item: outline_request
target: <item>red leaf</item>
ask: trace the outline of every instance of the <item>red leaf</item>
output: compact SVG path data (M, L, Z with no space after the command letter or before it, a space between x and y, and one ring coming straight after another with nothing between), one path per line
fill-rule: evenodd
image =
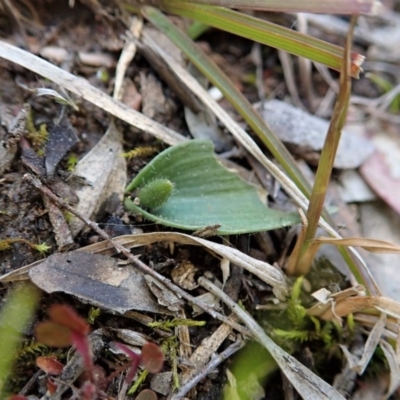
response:
M163 367L164 355L160 347L153 343L148 342L142 348L141 357L142 355L142 362L146 369L151 373L158 373Z
M60 304L56 304L51 306L48 310L48 314L52 321L64 326L76 332L86 335L89 333L90 329L89 325L75 312L75 310L68 306Z
M66 347L72 345L71 331L63 326L53 322L49 321L45 321L40 323L35 326L35 336L38 341L52 347Z
M136 400L157 400L157 395L153 391L149 389L146 389L139 393L139 394L136 398Z
M41 369L48 374L53 375L60 375L63 370L63 364L62 364L53 356L48 357L40 356L36 358L36 365Z
M24 396L20 395L13 395L9 397L8 396L8 400L28 400L28 398Z

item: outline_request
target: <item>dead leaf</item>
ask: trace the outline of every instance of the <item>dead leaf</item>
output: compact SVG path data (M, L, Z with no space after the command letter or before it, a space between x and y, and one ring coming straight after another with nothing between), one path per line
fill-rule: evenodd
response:
M113 193L117 193L118 198L122 201L123 194L126 184L126 161L121 155L123 151L121 134L111 121L109 128L102 138L96 145L84 158L79 161L73 174L83 185L75 190L79 198L79 202L75 209L80 213L96 221L96 216L101 210L107 200ZM75 236L83 229L84 223L73 215L70 225L72 235Z
M45 165L48 179L49 178L53 177L57 166L61 160L67 153L79 140L73 127L69 122L68 118L64 118L61 122L52 129L51 129L48 140L46 144L45 159Z
M313 240L313 245L330 244L340 246L357 246L374 253L391 253L400 254L400 246L395 244L379 240L366 238L346 238L340 239L328 237L319 237Z
M174 268L171 273L171 277L174 283L178 285L187 290L193 290L199 286L195 280L195 276L197 269L190 261L183 261Z
M117 260L110 257L82 252L72 252L68 253L56 253L50 256L44 261L30 270L29 275L32 282L47 293L60 292L69 294L78 297L81 301L122 314L130 310L146 311L164 314L171 314L168 310L158 305L148 288L142 275L138 273L129 265L122 268L118 266Z
M285 143L296 146L297 151L320 151L323 146L329 125L328 121L312 115L287 103L277 100L270 100L257 105L264 120L279 137ZM362 137L358 137L349 132L344 129L334 163L335 168L347 169L356 168L363 164L366 159L373 153L374 148L371 142Z
M275 295L280 299L284 300L287 293L287 288L286 279L283 273L278 269L265 262L253 258L233 248L204 239L184 234L173 232L156 232L152 233L137 235L126 235L116 239L124 240L125 247L137 247L146 245L160 241L172 241L183 244L202 246L208 249L222 257L227 259L233 264L245 269L266 283L272 285Z
M351 368L356 372L361 375L364 373L365 369L369 363L382 336L385 327L386 321L386 314L381 314L380 318L370 332L366 341L361 359Z
M337 293L332 294L328 289L322 288L312 294L313 297L318 300L318 303L312 306L307 312L308 315L321 317L323 315L328 315L334 320L341 325L342 321L341 320L342 315L338 315L336 311L336 307L338 303L345 301L351 297L357 296L365 298L365 289L360 285L358 286L349 288L344 290Z
M387 341L382 339L380 342L380 346L385 355L386 359L387 359L390 371L390 383L386 394L384 400L388 399L396 390L400 385L400 366L398 358L395 351L391 345Z
M149 288L154 295L157 299L159 304L166 307L170 310L176 312L182 309L184 302L177 297L172 291L165 287L162 283L158 281L150 275L145 275L145 279Z
M360 169L360 173L372 189L395 211L400 215L400 169L399 165L400 153L400 140L396 137L390 136L382 133L380 134L375 134L373 138L373 142L377 150L369 158Z
M133 235L126 235L114 238L112 239L125 247L130 248L143 246L161 241L174 242L191 245L202 246L208 249L222 257L227 259L233 264L245 269L256 276L264 282L272 286L275 294L278 298L284 300L288 292L286 279L282 271L265 262L253 258L231 247L209 241L205 239L195 237L185 234L173 232L156 232L152 233ZM84 247L75 252L82 252L112 255L115 254L115 249L109 241L105 241ZM26 279L26 273L33 267L39 265L43 261L39 261L0 277L0 282L6 282Z

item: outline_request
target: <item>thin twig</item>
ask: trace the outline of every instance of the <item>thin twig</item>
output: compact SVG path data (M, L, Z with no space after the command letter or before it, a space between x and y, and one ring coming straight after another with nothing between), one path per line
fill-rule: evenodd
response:
M56 195L38 179L29 174L25 174L23 179L31 184L57 204L70 212L80 219L92 229L101 237L112 245L118 252L123 254L127 258L142 272L155 278L180 297L199 307L209 314L214 318L226 323L239 332L247 336L253 336L247 329L216 311L211 307L207 305L190 295L163 276L155 271L144 263L140 261L138 257L131 254L129 250L114 240L94 222L79 213L67 203Z
M179 391L172 396L169 400L177 400L181 399L204 378L219 365L239 350L245 345L245 340L239 339L219 354L213 357L209 363L204 367L190 380L184 385L180 387Z

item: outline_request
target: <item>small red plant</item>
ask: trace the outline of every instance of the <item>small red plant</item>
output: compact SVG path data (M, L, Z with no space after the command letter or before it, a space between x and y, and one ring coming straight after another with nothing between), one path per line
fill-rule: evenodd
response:
M94 374L94 368L93 357L88 336L90 331L89 325L70 307L66 305L57 304L50 307L47 312L51 320L39 323L35 328L35 336L38 341L49 346L58 347L65 347L73 345L82 356L86 369L86 371L89 376L89 380L83 383L81 390L81 399L92 399L96 397L97 387ZM56 364L48 361L50 360L39 360L37 362L39 367L52 368L56 368ZM50 393L54 390L51 379L48 382L48 389Z
M57 388L57 384L52 380L51 375L55 375L56 376L61 374L63 370L64 365L59 362L54 356L39 356L36 360L36 365L43 371L48 375L49 375L46 382L47 389L50 394L56 393Z
M133 351L127 346L121 343L116 343L116 346L126 354L130 358L131 362L130 369L126 377L126 382L131 382L136 374L139 364L142 363L145 368L151 373L158 373L162 369L164 361L164 356L159 346L151 342L145 344L142 348L141 355L137 354Z
M103 390L100 386L110 378L106 379L104 370L101 375L101 379L95 374L95 366L88 336L90 331L89 325L69 306L57 304L52 306L48 309L49 320L39 323L35 328L35 336L38 341L49 346L58 347L65 347L73 345L83 358L86 370L82 376L86 374L85 378L80 391L80 398L85 400L95 398L97 393ZM160 348L155 343L146 343L142 348L140 356L134 352L127 346L120 343L115 344L127 355L130 360L130 368L126 378L126 382L131 382L136 374L140 362L150 373L157 373L163 368L164 356ZM47 373L57 375L62 371L62 365L58 363L55 359L48 357L39 357L36 364ZM18 397L14 397L13 400L18 400ZM51 393L52 388L48 388Z
M64 305L56 304L49 308L48 313L50 320L38 324L35 328L35 336L38 341L49 346L58 347L65 347L73 345L82 356L86 367L89 371L93 371L93 360L88 335L90 331L90 327L71 307Z

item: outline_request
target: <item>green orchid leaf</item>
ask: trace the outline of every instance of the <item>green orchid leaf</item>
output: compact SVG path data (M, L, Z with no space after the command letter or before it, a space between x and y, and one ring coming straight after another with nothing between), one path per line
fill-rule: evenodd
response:
M140 214L148 220L164 225L187 230L196 230L209 226L220 225L217 234L236 234L270 230L295 224L301 221L296 213L288 213L271 209L264 205L259 198L255 187L247 183L234 173L229 171L220 164L214 154L212 142L203 140L193 140L168 148L157 156L144 168L138 174L127 187L126 194L133 192L135 198L126 197L124 204L127 209ZM139 194L145 191L146 195L145 204L141 203ZM166 187L173 189L169 194L165 196ZM154 191L154 202L150 199ZM159 198L166 199L160 204ZM160 196L159 190L164 191Z

